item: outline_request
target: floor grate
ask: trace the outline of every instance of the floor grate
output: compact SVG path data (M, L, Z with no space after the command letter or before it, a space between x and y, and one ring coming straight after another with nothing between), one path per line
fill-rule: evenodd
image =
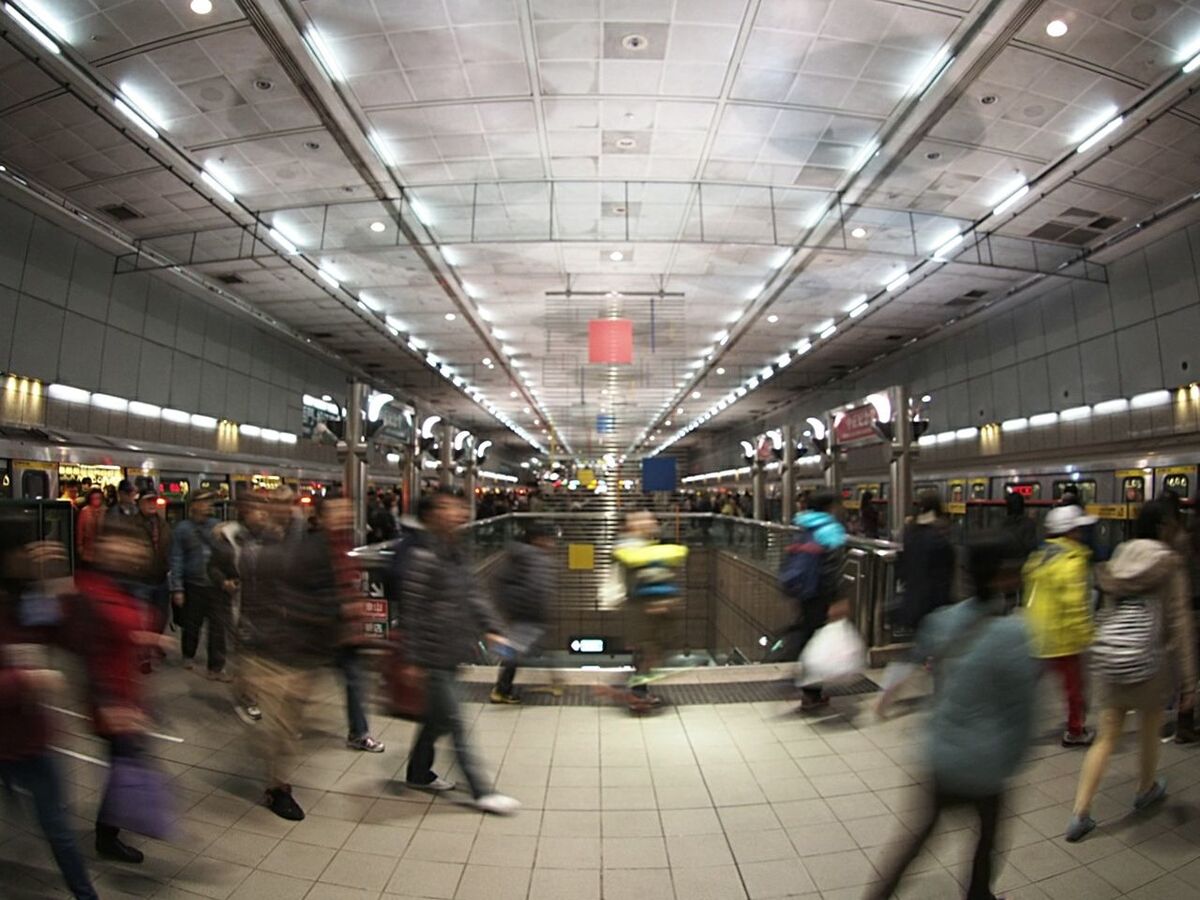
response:
M795 690L790 680L777 680L768 681L738 682L706 684L672 684L667 681L658 683L652 690L671 705L705 705L781 701L794 699ZM602 706L613 702L612 691L589 685L573 685L562 685L560 697L538 685L518 686L524 706ZM880 690L878 685L865 675L851 681L829 686L825 692L831 696L843 696L867 694ZM492 685L481 683L463 683L465 699L470 702L487 703Z

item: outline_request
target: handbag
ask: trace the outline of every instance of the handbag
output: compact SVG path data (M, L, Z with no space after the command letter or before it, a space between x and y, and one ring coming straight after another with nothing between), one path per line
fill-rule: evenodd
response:
M392 716L409 721L424 722L427 711L427 692L428 672L423 668L412 664L401 643L397 643L385 666L384 679L389 712Z
M802 686L845 680L862 672L867 663L867 648L859 633L847 619L838 619L817 630L802 652L801 661L802 677L797 679L797 683Z
M140 755L118 755L113 757L104 797L97 818L98 822L158 839L170 838L174 831L173 803L165 774Z

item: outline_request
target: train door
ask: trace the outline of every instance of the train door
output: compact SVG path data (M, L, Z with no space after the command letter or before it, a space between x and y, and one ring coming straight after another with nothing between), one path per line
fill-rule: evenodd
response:
M5 459L0 460L0 499L12 499L14 495L13 473L11 460Z
M159 488L160 496L166 500L166 520L173 525L182 521L187 516L187 503L191 488L191 480L189 476L169 473L163 473L160 478Z
M50 463L22 460L14 460L11 465L14 498L19 499L37 500L42 499L51 500L57 497L57 475L55 466Z
M1196 482L1197 466L1177 466L1160 468L1155 471L1157 486L1156 496L1160 496L1168 490L1173 492L1182 500L1191 499Z

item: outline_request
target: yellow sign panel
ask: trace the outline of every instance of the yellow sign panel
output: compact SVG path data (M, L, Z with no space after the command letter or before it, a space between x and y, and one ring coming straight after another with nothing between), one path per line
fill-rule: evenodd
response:
M568 569L573 570L594 570L594 544L582 544L570 543L568 547Z
M1132 469L1128 469L1118 470L1114 473L1116 478L1134 478L1132 477L1144 478L1148 473L1146 469L1136 468Z
M950 502L946 504L946 508L949 513L953 515L965 515L967 506L966 502Z
M264 490L273 491L283 486L283 479L277 475L269 475L255 474L251 476L251 485L254 490Z
M1175 466L1155 469L1158 475L1192 475L1196 473L1196 466Z
M116 466L69 464L60 464L59 469L60 480L69 479L80 481L85 478L89 478L94 486L106 487L110 485L115 486L121 481L123 476L121 468Z
M577 480L586 487L592 485L597 481L593 470L589 468L581 468L577 470Z
M1103 519L1118 520L1124 520L1130 518L1131 511L1129 506L1125 504L1088 504L1086 507L1087 514L1093 516Z

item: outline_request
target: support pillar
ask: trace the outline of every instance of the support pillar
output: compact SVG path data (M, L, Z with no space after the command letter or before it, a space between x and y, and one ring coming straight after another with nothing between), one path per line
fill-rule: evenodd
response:
M440 480L443 487L447 489L453 489L455 478L454 471L453 442L457 428L451 424L443 422L441 426L440 451L440 467L441 475Z
M889 389L888 394L892 406L893 424L893 437L890 453L889 473L891 481L891 490L888 509L888 521L890 536L893 541L898 541L903 533L905 521L912 508L913 498L912 467L912 416L910 411L908 391L905 387L897 386Z
M404 512L410 516L415 517L417 513L417 505L420 497L422 468L420 428L421 418L419 409L414 405L412 434L406 449L404 464Z
M468 507L470 520L474 520L476 516L476 499L477 469L474 451L474 440L467 442L463 481L464 492Z
M765 466L763 461L756 458L752 463L752 515L754 520L761 521L765 519Z
M349 383L344 434L344 455L344 481L346 497L351 501L353 514L353 537L356 547L366 542L366 479L367 463L366 459L367 447L364 431L364 409L367 386L360 381L354 380Z
M784 425L782 430L784 443L781 476L781 520L783 524L790 524L795 513L796 453L796 437L794 425Z
M826 413L825 418L827 441L827 451L829 458L829 464L825 472L826 484L836 497L840 499L842 491L842 472L844 463L843 452L837 443L836 434L834 427L834 417L832 413Z

